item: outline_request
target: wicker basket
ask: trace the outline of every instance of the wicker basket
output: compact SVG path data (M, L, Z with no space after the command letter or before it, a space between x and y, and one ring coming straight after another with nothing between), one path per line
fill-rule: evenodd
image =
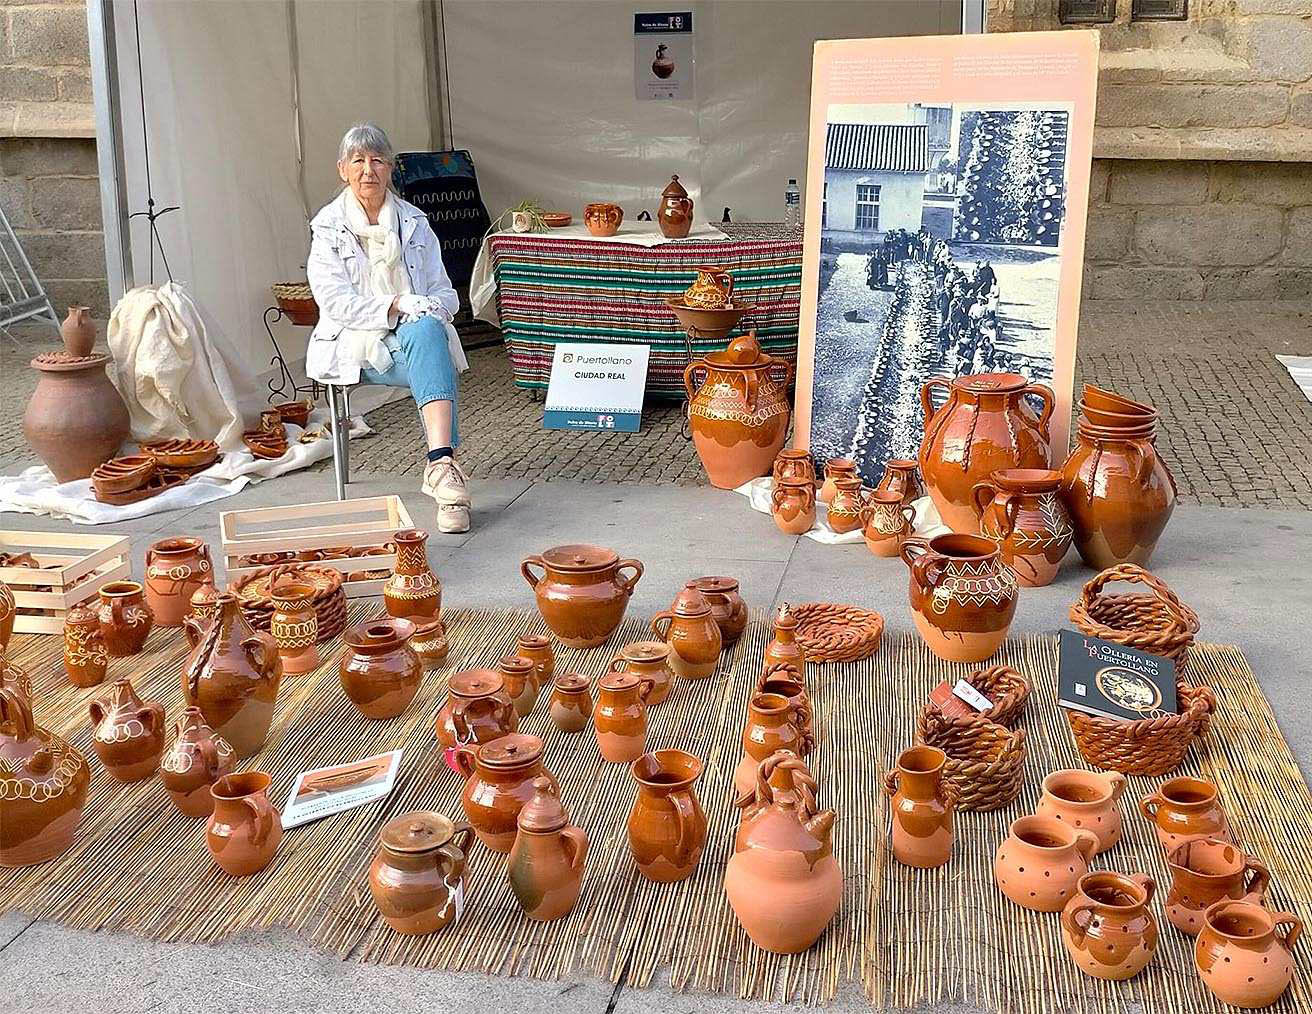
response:
M798 622L796 640L803 648L808 662L853 662L873 656L878 650L884 626L884 619L879 613L852 606L826 603L806 603L789 609Z
M1012 730L979 715L948 719L935 709L922 715L919 730L920 742L942 749L947 756L943 777L957 797L957 810L990 811L1008 805L1018 797L1022 787L1026 754L1024 730Z
M315 326L319 319L319 309L307 282L296 283L274 283L271 289L278 306L292 323L299 326Z
M1215 705L1215 697L1208 687L1177 686L1180 713L1149 719L1121 721L1067 710L1067 718L1080 752L1091 765L1125 774L1160 776L1175 770L1183 761L1193 740L1207 732Z
M1189 650L1199 629L1199 621L1195 612L1181 601L1164 582L1143 568L1132 564L1123 564L1104 570L1084 585L1080 599L1072 605L1069 615L1076 628L1086 634L1170 659L1175 663L1177 683L1186 665ZM1116 581L1138 582L1150 589L1152 594L1103 594L1104 585Z
M1031 691L1031 684L1028 678L1013 668L1005 665L995 665L985 669L977 670L963 679L993 702L991 709L977 713L979 717L985 718L1009 728L1014 728L1022 716ZM940 712L932 703L926 702L917 725L923 739L925 732L925 716L929 711ZM947 716L949 721L960 720ZM975 717L969 714L966 718Z
M251 625L266 632L270 630L275 604L268 591L282 576L291 576L312 583L317 589L312 599L318 623L318 642L321 643L340 633L346 627L347 607L342 574L334 569L307 564L280 564L272 567L263 568L232 583L230 590L239 598L243 614Z

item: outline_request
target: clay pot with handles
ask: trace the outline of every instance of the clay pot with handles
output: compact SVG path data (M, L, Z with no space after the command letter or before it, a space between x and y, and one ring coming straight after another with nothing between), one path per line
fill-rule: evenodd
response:
M782 478L806 479L814 485L816 478L814 462L809 451L795 448L783 448L777 455L772 468L772 477L777 481Z
M176 808L189 817L208 817L213 811L214 801L210 788L218 779L230 773L236 758L232 747L207 724L198 708L189 706L175 725L174 742L160 762L160 779Z
M747 718L741 739L743 754L733 774L733 784L736 797L751 791L756 784L757 768L766 758L779 751L785 751L800 758L810 750L805 729L806 717L789 698L778 694L757 692L749 701Z
M1228 841L1233 840L1226 816L1219 802L1217 785L1207 780L1183 776L1167 780L1156 790L1140 800L1140 812L1154 827L1158 841L1165 851L1169 852L1188 841L1204 838L1216 838Z
M507 692L501 674L492 669L476 669L453 674L448 681L448 697L437 714L435 722L436 739L445 750L447 764L454 772L463 773L454 760L454 751L459 747L481 745L518 731L518 716Z
M1114 771L1094 771L1068 769L1049 773L1043 780L1041 796L1035 811L1037 815L1053 817L1073 828L1089 830L1099 839L1098 853L1104 852L1117 844L1122 838L1123 824L1118 802L1127 784L1126 776Z
M1012 822L1008 838L999 846L993 868L995 882L1004 895L1020 906L1039 912L1060 912L1076 893L1079 879L1088 871L1088 864L1098 846L1098 839L1090 830L1074 829L1052 817L1026 816Z
M598 700L593 716L594 729L600 752L605 760L614 763L628 763L640 756L645 749L647 723L646 712L649 699L655 685L652 679L625 670L607 672L598 682Z
M86 688L100 684L106 677L108 659L97 611L88 605L73 606L66 614L63 631L65 672L73 686Z
M638 792L627 821L629 845L639 871L647 879L663 883L677 882L691 875L702 855L707 838L707 821L692 787L702 772L702 760L682 750L669 749L644 754L631 763L630 773L638 785Z
M206 828L206 842L212 857L224 872L233 877L246 876L260 871L270 863L282 839L283 831L279 814L268 798L267 792L272 780L269 774L259 771L249 771L223 776L210 788L215 805Z
M569 647L584 648L597 646L607 640L621 621L633 591L643 573L643 564L637 559L622 559L612 549L584 544L570 544L556 547L526 558L521 564L521 573L534 591L539 611L555 635ZM633 576L625 580L620 571L633 569ZM540 578L533 573L533 566L542 567Z
M146 601L154 614L156 622L165 627L180 627L184 617L189 614L191 597L202 585L213 584L214 574L209 548L202 539L191 537L174 537L155 542L146 552Z
M624 215L622 207L616 204L607 202L597 202L586 205L583 214L584 224L592 235L603 238L613 236L618 232L623 220Z
M689 288L684 291L683 298L685 305L707 309L722 309L732 305L733 276L723 267L706 266L695 268L698 277Z
M813 479L785 475L775 479L771 492L771 512L773 520L781 532L790 535L802 535L815 526L817 508L816 489Z
M1263 904L1272 875L1266 865L1230 842L1215 838L1203 838L1185 842L1172 851L1167 859L1172 878L1165 905L1168 920L1184 933L1195 937L1204 925L1203 916L1207 908L1219 901L1229 899Z
M944 865L951 857L955 839L953 825L956 797L942 777L947 755L939 748L921 745L904 750L899 756L896 767L885 773L884 790L889 797L892 817L891 846L895 858L905 865L921 868L932 868Z
M517 835L519 813L534 795L534 782L540 777L545 777L554 793L559 795L559 786L554 776L544 768L542 761L543 741L536 736L515 733L475 748L461 747L455 753L456 761L467 780L461 799L463 809L479 840L494 852L509 853Z
M915 510L904 501L898 491L877 489L867 498L862 515L862 533L866 545L875 556L883 558L898 557L903 543L914 532Z
M467 882L467 857L474 833L466 820L453 821L434 811L410 811L390 821L379 834L379 849L369 870L370 892L382 918L394 932L408 935L433 933L458 920L464 908Z
M876 492L896 493L903 504L908 504L924 495L924 488L919 476L917 462L907 459L892 459L886 462L884 472L875 488Z
M108 773L119 781L134 782L149 777L158 769L165 742L165 716L163 707L156 701L144 702L137 695L127 679L119 679L110 688L107 694L90 702L89 711L92 723L92 741L94 749Z
M1145 874L1125 875L1113 872L1090 872L1079 879L1075 896L1064 907L1060 920L1062 938L1065 949L1081 970L1093 977L1116 981L1132 978L1144 969L1155 954L1158 941L1158 926L1149 906L1156 889L1155 882Z
M1061 472L1049 469L1005 469L996 472L973 488L972 499L979 517L980 533L998 545L1004 562L1013 570L1020 586L1041 587L1051 583L1070 547L1074 533L1070 517L1060 497Z
M675 674L686 679L699 679L709 676L714 671L723 647L723 640L710 604L695 585L690 581L677 595L672 609L657 613L650 623L651 630L670 646L669 665Z
M1221 1002L1244 1008L1261 1008L1275 1003L1287 989L1294 973L1293 949L1304 928L1302 920L1288 912L1269 912L1261 906L1247 901L1226 899L1213 904L1204 912L1204 925L1197 938L1194 949L1195 963L1204 984Z
M97 335L96 326L90 314L90 307L81 305L72 305L68 307L67 315L61 325L60 330L66 353L73 358L90 356Z
M982 662L997 652L1005 639L1016 610L1018 587L1014 574L1002 561L995 543L980 536L949 534L928 539L912 538L905 540L899 552L909 568L909 602L915 627L931 650L942 659L958 662Z
M608 663L608 671L615 672L629 671L641 679L650 680L653 685L644 702L650 707L665 701L673 684L675 674L669 663L671 649L668 643L653 640L633 642L627 645Z
M132 581L113 581L102 585L99 591L98 617L103 641L108 654L113 657L126 657L140 653L154 623L154 614L146 602L143 585Z
M691 582L703 595L711 606L714 619L721 632L723 646L727 648L739 640L748 622L748 608L740 593L740 584L737 579L727 576L704 576L695 579Z

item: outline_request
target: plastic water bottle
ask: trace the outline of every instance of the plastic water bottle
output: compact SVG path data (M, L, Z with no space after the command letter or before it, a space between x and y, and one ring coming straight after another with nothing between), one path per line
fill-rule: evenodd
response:
M800 199L800 190L796 179L790 178L785 193L784 224L788 227L796 227L802 222Z

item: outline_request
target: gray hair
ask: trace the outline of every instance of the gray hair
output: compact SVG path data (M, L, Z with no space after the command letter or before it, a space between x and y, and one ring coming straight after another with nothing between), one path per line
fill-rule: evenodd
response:
M343 136L339 146L339 162L345 161L358 152L380 155L390 163L394 162L394 149L385 132L375 124L363 121L350 127Z

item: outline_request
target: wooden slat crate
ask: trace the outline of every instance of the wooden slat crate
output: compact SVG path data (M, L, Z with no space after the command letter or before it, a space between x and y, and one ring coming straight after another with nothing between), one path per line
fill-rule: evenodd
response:
M12 554L29 553L41 564L41 568L0 566L0 580L10 587L17 605L15 632L54 634L62 633L65 613L74 606L94 597L102 585L113 580L131 579L131 541L125 536L0 530L0 553Z

